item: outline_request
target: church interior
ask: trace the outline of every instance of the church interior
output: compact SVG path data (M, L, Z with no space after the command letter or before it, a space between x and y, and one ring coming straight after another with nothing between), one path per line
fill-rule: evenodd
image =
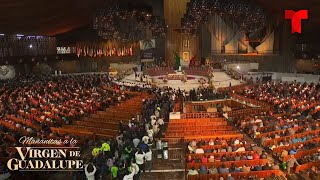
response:
M0 180L61 180L266 180L320 180L320 38L317 34L320 30L320 0L301 1L291 0L124 0L61 0L49 1L3 0L0 7Z

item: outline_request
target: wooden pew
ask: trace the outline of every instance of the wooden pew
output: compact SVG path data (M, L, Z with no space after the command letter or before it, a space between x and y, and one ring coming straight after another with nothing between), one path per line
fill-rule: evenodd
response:
M91 138L95 135L93 134L95 133L86 131L81 131L65 128L60 128L50 127L51 131L56 132L60 135L70 134L75 135L81 137Z
M220 138L229 139L233 139L237 138L241 139L245 136L242 134L233 134L231 135L222 135L206 136L185 136L184 139L188 141L189 140L197 139L201 139L205 141L209 141L211 139Z
M279 138L267 140L263 142L264 147L265 146L274 144L276 142L285 141L287 139L291 139L291 140L295 138L301 138L311 134L312 135L319 134L320 132L320 128L319 130L315 130L302 133L292 135L288 136L284 136Z
M301 171L311 169L312 166L319 167L320 165L320 161L316 161L318 162L311 162L304 164L301 165L296 167L295 172L295 173L299 173Z
M278 148L273 149L273 153L280 153L284 150L288 150L292 148L294 146L298 147L300 144L305 144L313 142L320 142L320 137L316 138L313 139L309 140L308 140L304 142L300 142L293 144L292 144L288 146L276 147Z
M260 159L258 160L249 160L231 161L222 162L220 161L216 161L212 163L187 163L187 169L190 169L194 167L196 169L200 169L200 168L203 164L204 166L209 168L213 166L217 168L221 166L223 164L227 166L225 167L230 167L232 163L237 167L241 167L245 165L246 163L248 166L263 165L264 165L268 163L270 161L267 159Z
M245 155L247 156L250 152L252 154L256 151L244 151L242 152L227 152L211 153L195 154L188 154L186 155L187 157L190 156L194 159L194 158L198 157L197 158L201 159L203 156L208 157L212 156L216 157L217 156L222 157L223 155L235 157L237 153L238 154L240 155L240 156L244 154Z
M317 152L320 147L316 147L318 148L314 148L309 150L301 151L299 151L295 154L294 155L295 158L298 159L302 158L304 156L310 155ZM286 162L290 157L290 155L287 155L289 156L285 156L283 159L283 162Z

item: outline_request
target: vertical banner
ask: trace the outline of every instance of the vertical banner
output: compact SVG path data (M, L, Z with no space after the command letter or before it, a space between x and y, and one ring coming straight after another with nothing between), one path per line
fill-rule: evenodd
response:
M151 39L147 40L143 40L139 41L140 46L141 62L150 62L154 61L154 56L155 46L156 48L155 43L155 39Z

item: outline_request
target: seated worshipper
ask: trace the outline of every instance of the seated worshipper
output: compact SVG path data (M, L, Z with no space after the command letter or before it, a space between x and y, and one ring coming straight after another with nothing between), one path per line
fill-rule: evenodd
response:
M186 160L186 163L190 163L194 165L195 161L192 157L193 156L189 155Z
M229 169L230 173L235 172L236 171L236 167L234 163L231 163L231 165Z
M267 154L263 149L261 156L260 154L260 159L267 159Z
M253 155L253 160L261 159L260 158L260 156L258 152L256 150Z
M308 173L307 173L310 178L312 178L316 179L317 176L319 176L320 172L317 167L313 166L312 166Z
M209 145L210 146L214 146L215 144L213 139L210 139L208 146Z
M227 152L227 150L225 146L223 146L221 150L219 151L223 153Z
M238 138L239 137L237 137L234 142L234 145L236 145L240 144L240 142Z
M245 147L240 147L234 152L242 152L246 151Z
M226 154L223 154L220 161L222 162L226 162L227 160Z
M246 153L243 153L240 158L240 160L248 160L246 155L244 154Z
M254 165L253 171L262 171L262 165L260 164L255 166Z
M188 149L190 153L195 153L196 152L196 148L194 148L191 144L190 142L188 145Z
M253 160L253 157L251 153L248 153L247 158L247 160Z
M241 172L250 172L251 171L251 167L246 164L244 164L244 165L241 170L243 171Z
M201 165L199 172L199 174L208 174L207 168L203 165Z
M231 154L230 153L227 157L227 161L235 161L235 159L233 155Z
M279 170L280 168L278 164L272 164L271 166L271 170Z
M217 174L218 172L217 168L214 167L216 166L212 166L212 167L208 169L208 173L211 174Z
M268 163L266 164L263 166L262 165L262 170L271 170L271 164Z
M207 163L208 162L208 158L204 155L204 157L203 155L201 159L202 163Z
M235 161L240 161L241 158L238 152L237 152L235 157L234 158Z
M211 163L212 163L216 160L215 159L213 155L210 155L209 159L208 157L208 162Z
M297 152L297 150L295 146L293 146L293 148L289 150L289 154L292 155L296 154Z
M203 147L198 147L195 151L196 154L203 154L204 152L205 151L201 148Z
M188 170L187 176L199 175L197 174L199 174L197 170L196 171L194 167L191 168L193 169Z
M228 174L227 180L235 180L234 177L233 178L231 174Z
M225 164L223 164L219 167L218 172L222 174L225 173L229 173L229 171Z

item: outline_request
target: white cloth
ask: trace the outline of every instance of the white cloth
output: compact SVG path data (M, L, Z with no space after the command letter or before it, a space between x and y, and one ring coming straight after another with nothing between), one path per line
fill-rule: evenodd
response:
M156 134L159 130L158 125L156 124L152 126L153 129L153 133Z
M149 151L145 153L145 157L146 161L151 161L152 159L152 151L150 148Z
M150 139L151 138L152 138L154 133L153 129L149 129L147 132L147 133Z
M151 119L151 125L155 125L156 121L157 123L156 119Z
M164 125L164 122L162 118L159 118L157 122L159 125Z
M138 165L136 163L132 163L131 166L134 170L135 171L135 175L138 174L139 170L140 170Z
M240 142L237 138L234 142L235 145L240 144Z
M85 174L87 178L87 180L95 180L95 176L96 168L93 164L92 167L93 165L93 170L94 171L90 172L87 171L88 165L85 165Z
M139 165L144 164L144 160L145 155L144 151L143 154L138 154L138 152L136 152L135 155L135 159L137 164Z
M160 112L157 110L155 111L155 115L158 119L160 115Z
M204 152L205 151L201 148L196 149L196 152L194 153L199 154L203 154Z
M241 147L239 148L234 152L242 152L246 151L244 147Z
M133 178L135 174L135 169L131 167L131 173L127 175L126 174L123 178L123 180L133 180Z
M146 144L147 144L150 138L148 136L144 136L142 139L142 141ZM152 129L151 131L153 132Z

